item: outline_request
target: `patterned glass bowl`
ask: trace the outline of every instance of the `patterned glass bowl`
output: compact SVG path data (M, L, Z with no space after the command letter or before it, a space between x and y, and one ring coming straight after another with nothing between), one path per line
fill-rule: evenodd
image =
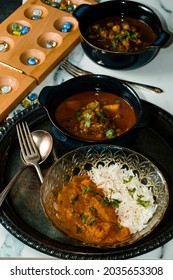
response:
M63 185L68 183L74 175L86 175L89 170L93 167L98 167L98 165L108 166L111 164L118 163L138 174L140 181L144 182L147 186L152 188L152 192L157 205L157 209L145 228L139 232L131 235L130 239L125 241L104 247L113 248L120 246L123 246L131 244L137 241L151 233L161 221L166 211L169 200L169 193L166 181L164 177L160 171L152 162L142 155L134 151L127 148L111 145L96 145L92 146L88 146L82 147L67 153L55 162L50 168L45 176L44 181L41 187L41 202L46 216L52 223L56 229L68 236L76 240L75 236L70 236L65 232L60 220L59 219L55 207L55 203L57 199L58 193L63 187ZM99 245L91 244L82 244L86 246L99 247Z

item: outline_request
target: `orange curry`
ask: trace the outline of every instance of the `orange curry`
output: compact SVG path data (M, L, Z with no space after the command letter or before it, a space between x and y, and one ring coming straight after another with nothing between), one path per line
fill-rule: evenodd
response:
M71 182L64 186L58 195L56 205L57 215L61 223L62 230L67 234L72 237L82 241L86 243L98 245L111 245L125 240L130 237L130 233L128 228L121 226L115 213L115 208L118 207L119 201L114 199L111 199L105 196L102 189L98 188L96 184L87 176L74 176Z
M130 129L136 122L136 117L135 112L131 105L126 101L120 97L114 94L101 91L89 91L77 94L76 94L68 98L61 103L58 107L55 114L56 119L63 129L73 135L81 139L96 141L111 139L124 133Z

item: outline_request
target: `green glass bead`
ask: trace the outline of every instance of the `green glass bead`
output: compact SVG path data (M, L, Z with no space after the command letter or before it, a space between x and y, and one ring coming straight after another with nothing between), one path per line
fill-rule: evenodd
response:
M20 31L20 30L22 27L22 25L16 22L14 23L12 23L11 27L13 31Z

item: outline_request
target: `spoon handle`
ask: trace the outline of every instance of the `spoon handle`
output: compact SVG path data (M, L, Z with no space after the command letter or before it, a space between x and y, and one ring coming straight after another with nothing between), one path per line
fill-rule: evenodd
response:
M143 89L154 92L155 93L163 93L163 90L160 88L153 86L145 84L134 82L126 80L122 80L121 78L121 81L123 81L129 84L130 85L141 88L142 89Z
M27 166L22 166L16 174L10 181L8 184L0 194L0 206L1 206L6 197L14 183L17 179L19 176L24 170Z
M39 164L35 163L31 164L34 166L36 170L41 183L43 183L43 177Z

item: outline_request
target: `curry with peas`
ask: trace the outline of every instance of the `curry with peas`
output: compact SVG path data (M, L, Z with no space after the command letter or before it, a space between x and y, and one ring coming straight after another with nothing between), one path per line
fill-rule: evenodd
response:
M86 33L86 37L88 41L97 47L105 50L119 52L135 52L140 50L151 44L155 40L157 36L154 32L149 25L139 20L127 17L112 17L110 18L106 18L98 21L93 24L87 29Z
M115 138L120 135L131 129L136 122L136 116L134 110L129 103L120 97L114 94L100 91L90 91L77 94L70 97L63 101L58 107L55 113L56 119L61 126L65 131L78 138L93 141L97 141Z

